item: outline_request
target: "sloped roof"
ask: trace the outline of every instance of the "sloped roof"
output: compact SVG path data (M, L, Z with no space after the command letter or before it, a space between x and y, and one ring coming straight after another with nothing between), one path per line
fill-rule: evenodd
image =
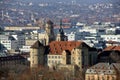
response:
M120 42L114 41L113 41L109 40L111 41L106 41L106 43L113 44L119 44Z
M120 51L120 46L110 46L106 48L105 47L104 51Z
M26 59L20 55L15 55L13 56L0 57L0 61L8 61L17 60Z
M91 67L87 69L86 73L89 74L98 74L98 75L102 73L103 74L117 74L116 71L116 70L113 65L114 64L104 63L99 63L95 65L94 65Z
M52 25L54 23L50 20L48 20L47 23L48 24Z
M44 45L42 44L41 44L39 40L38 40L29 48L36 48L37 49L41 47L42 46Z
M60 54L65 50L66 51L67 50L71 52L71 50L75 48L81 46L79 45L85 44L85 43L81 41L77 42L79 41L54 41L50 43L50 54Z

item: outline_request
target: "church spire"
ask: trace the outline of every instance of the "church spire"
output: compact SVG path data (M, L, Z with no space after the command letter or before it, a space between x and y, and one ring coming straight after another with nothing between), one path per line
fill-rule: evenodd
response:
M60 35L60 39L61 41L65 41L65 37L63 28L62 27L62 19L60 19L60 27L59 31Z

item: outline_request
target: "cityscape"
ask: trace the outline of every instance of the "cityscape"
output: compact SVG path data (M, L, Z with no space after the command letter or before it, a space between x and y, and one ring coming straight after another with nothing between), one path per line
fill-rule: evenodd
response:
M120 80L120 0L103 0L105 1L97 0L57 0L39 0L41 1L35 0L0 0L0 80Z

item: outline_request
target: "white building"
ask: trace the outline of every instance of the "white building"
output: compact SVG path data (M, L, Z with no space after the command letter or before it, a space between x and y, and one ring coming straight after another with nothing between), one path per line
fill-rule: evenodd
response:
M4 46L2 48L5 50L16 50L18 48L18 44L16 40L1 40L1 44Z
M68 39L68 41L74 41L75 39L75 33L71 32L70 34L66 34L66 35Z
M30 52L30 46L22 46L22 48L20 48L20 51L23 52Z
M23 45L25 45L25 38L26 38L24 34L23 35L21 34L19 35L17 35L18 42L19 48L22 48Z
M101 35L101 38L103 38L103 40L108 41L113 41L120 42L120 35Z

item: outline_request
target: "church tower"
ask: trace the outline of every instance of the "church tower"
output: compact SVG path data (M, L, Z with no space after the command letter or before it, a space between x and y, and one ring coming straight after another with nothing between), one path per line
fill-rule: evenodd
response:
M42 45L38 39L30 48L30 67L32 68L36 68L40 65L43 65L44 63L44 53L45 49L43 45L43 43Z
M59 34L57 36L57 41L67 41L67 36L64 35L64 31L62 27L62 18L60 21L60 25Z
M46 44L47 46L50 42L55 40L54 29L53 22L50 20L48 20L45 27L46 34L45 38L46 36L45 40L46 38Z

